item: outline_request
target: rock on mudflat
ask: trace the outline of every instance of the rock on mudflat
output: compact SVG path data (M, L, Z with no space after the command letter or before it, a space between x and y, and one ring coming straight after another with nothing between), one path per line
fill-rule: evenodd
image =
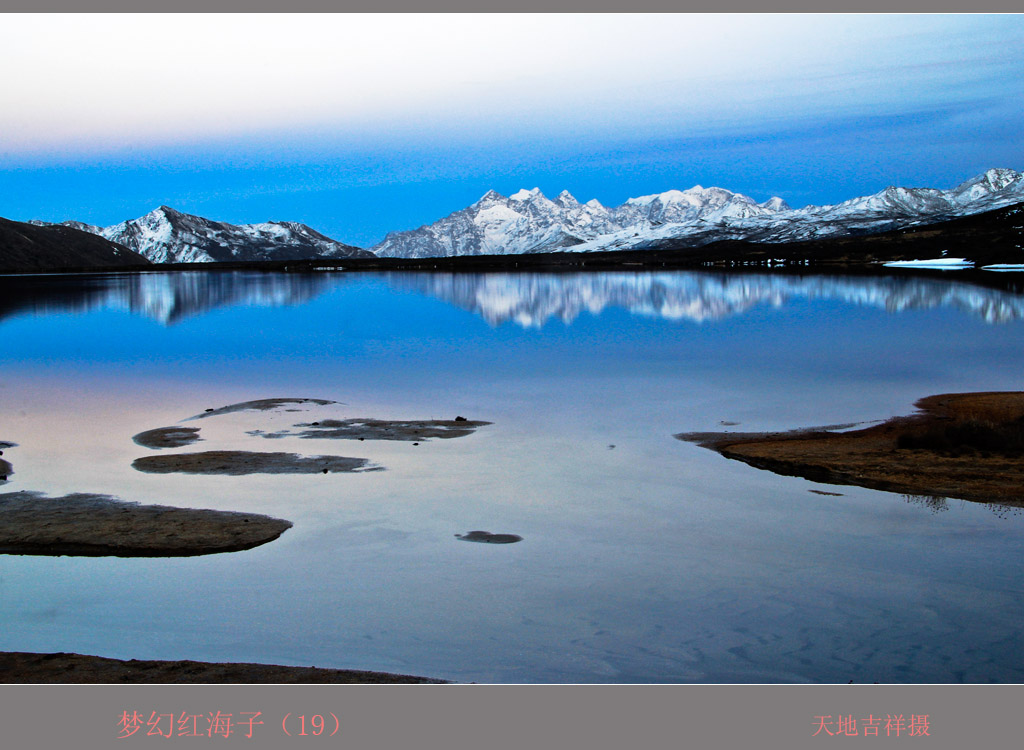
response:
M291 522L257 514L136 504L103 495L78 493L52 498L38 492L23 491L0 494L0 554L141 557L190 556L250 549L275 539L292 526Z
M384 468L370 464L368 459L337 456L301 456L297 454L280 452L270 453L239 451L207 451L207 452L173 454L141 457L132 463L133 468L142 472L163 474L172 473L226 475L275 474L345 473L380 470Z
M14 473L13 466L7 461L1 458L0 459L0 483L5 483L8 477ZM15 443L4 441L0 441L0 455L2 455L2 450L13 447L17 447Z
M398 420L382 420L366 418L353 418L342 420L327 419L317 422L296 424L294 432L282 431L271 433L256 433L268 438L276 438L293 436L306 439L344 439L410 441L424 441L433 438L446 439L462 437L471 434L478 428L493 423L484 421L473 421L463 418L452 420L422 420L418 421Z
M218 408L208 409L203 413L189 417L187 421L243 411L271 411L285 406L309 404L320 405L330 405L338 402L329 400L306 398L272 398L243 402Z
M512 534L496 534L484 531L471 531L465 534L456 534L455 537L463 541L486 543L491 544L507 544L522 541L523 537Z
M135 443L144 447L155 449L184 447L200 440L199 436L200 428L182 427L175 426L152 429L139 433L132 438Z

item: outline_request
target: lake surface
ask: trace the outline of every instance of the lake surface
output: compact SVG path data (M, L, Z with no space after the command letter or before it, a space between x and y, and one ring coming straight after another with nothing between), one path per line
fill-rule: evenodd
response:
M0 277L0 439L19 444L3 452L17 471L0 491L97 492L139 502L263 513L295 522L278 540L246 552L173 559L0 556L0 651L77 652L119 658L260 662L391 671L478 682L1024 682L1024 518L1015 510L953 500L945 502L773 475L672 438L681 431L777 429L883 419L912 412L916 399L933 393L1022 389L1024 298L1006 281L1002 290L964 283L957 274L857 278L696 273L491 274L481 275L183 273ZM149 452L130 437L233 403L278 396L343 401L305 411L241 412L184 424L201 427L204 441L182 451L226 448L364 457L387 470L352 474L226 476L144 475L129 465ZM255 434L321 418L453 419L456 415L493 422L467 437L422 442L268 439ZM522 536L514 544L470 544L454 536L475 530Z

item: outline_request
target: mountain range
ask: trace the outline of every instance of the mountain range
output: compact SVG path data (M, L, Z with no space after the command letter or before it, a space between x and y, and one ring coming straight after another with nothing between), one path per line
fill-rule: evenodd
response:
M764 243L784 243L824 237L856 236L970 215L1024 201L1024 175L1012 169L991 169L951 189L890 187L873 195L855 198L838 204L792 209L778 196L759 204L750 197L720 188L696 187L629 199L618 207L606 208L594 199L582 204L566 191L551 201L537 189L522 190L507 198L491 190L474 204L429 225L414 230L390 233L372 249L376 255L409 258L514 254L559 251L585 252L653 249L667 241L696 247L725 239Z
M836 204L792 209L779 196L760 203L747 196L717 187L695 187L632 198L617 207L606 207L596 200L581 203L566 190L550 200L539 189L523 190L506 197L492 190L471 205L418 229L392 232L369 250L338 242L301 223L272 221L238 226L189 215L163 205L142 217L103 228L70 220L59 225L31 222L42 227L61 226L98 236L153 263L243 262L391 258L406 259L569 252L637 251L697 247L726 240L773 244L869 235L972 215L1024 202L1024 174L1011 169L991 169L951 189L891 187L877 193Z

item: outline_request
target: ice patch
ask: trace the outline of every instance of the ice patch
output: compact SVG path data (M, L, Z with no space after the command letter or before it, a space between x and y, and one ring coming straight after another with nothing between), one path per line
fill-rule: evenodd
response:
M902 261L892 261L882 264L887 267L926 268L933 268L943 270L955 270L959 269L970 268L974 266L974 262L961 258L939 258L935 259L926 259Z
M998 272L1019 271L1024 271L1024 264L994 264L990 265L984 266L980 270L996 271Z

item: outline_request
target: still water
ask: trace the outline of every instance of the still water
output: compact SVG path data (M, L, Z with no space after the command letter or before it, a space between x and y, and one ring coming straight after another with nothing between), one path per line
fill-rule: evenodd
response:
M280 539L246 552L173 559L0 556L0 650L77 652L120 658L259 662L390 671L477 682L1024 682L1024 518L1014 510L952 500L944 502L776 476L672 438L677 432L728 429L749 431L875 420L912 412L914 400L932 393L1022 389L1024 299L1002 275L1002 290L965 282L960 275L873 277L611 273L571 275L283 274L193 272L0 279L0 439L18 444L4 453L17 471L0 491L96 492L138 502L266 513L295 523ZM205 442L180 451L226 448L364 457L387 470L354 474L219 476L151 475L130 468L147 451L130 440L139 431L177 424L207 408L278 396L342 401L305 412L241 412L198 422ZM452 419L457 415L494 423L464 438L423 442L265 439L256 434L319 418ZM472 544L455 538L474 529L523 537L515 544Z

